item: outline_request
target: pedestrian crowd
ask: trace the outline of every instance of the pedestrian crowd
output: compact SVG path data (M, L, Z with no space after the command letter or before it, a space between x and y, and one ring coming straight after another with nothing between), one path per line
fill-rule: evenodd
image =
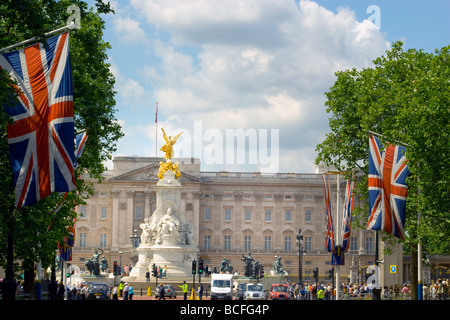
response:
M423 287L423 296L424 300L447 300L450 296L450 290L449 279L439 279L435 282L433 279L429 285L425 284Z

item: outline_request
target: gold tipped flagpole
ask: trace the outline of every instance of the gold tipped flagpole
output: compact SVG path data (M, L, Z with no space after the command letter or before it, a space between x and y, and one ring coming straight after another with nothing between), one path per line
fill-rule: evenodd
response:
M158 147L157 149L157 144L158 138L157 140L158 134L158 126L157 122L158 110L158 102L156 102L156 106L155 121L155 157L157 157L157 153Z

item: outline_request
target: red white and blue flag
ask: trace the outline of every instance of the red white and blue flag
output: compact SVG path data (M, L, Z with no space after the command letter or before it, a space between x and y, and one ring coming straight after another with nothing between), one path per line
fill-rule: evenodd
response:
M326 210L327 231L326 236L326 247L328 252L334 252L335 248L335 244L334 233L332 215L331 206L330 191L328 179L328 175L323 175L324 190L324 194Z
M344 212L343 216L342 233L342 250L345 254L347 252L350 246L351 227L352 217L353 205L354 203L352 193L354 189L355 183L353 180L347 180L345 196Z
M342 243L336 243L333 225L332 213L328 175L323 174L324 193L326 212L327 229L326 238L326 245L327 251L332 253L331 265L345 265L345 260L344 253L347 252L350 244L351 226L353 203L352 193L354 189L354 181L347 181L347 186L346 190L345 203L343 215L342 234Z
M75 152L75 156L74 167L78 166L77 165L77 161L81 155L84 149L85 143L87 139L87 133L85 130L85 132L78 134L77 135L75 139L75 148L76 146Z
M14 86L18 93L18 103L12 107L5 107L6 112L10 115L14 122L8 125L7 129L11 163L15 188L16 208L31 205L48 196L53 192L62 192L71 191L76 188L74 174L74 141L73 100L71 70L69 54L69 32L49 38L45 44L37 43L26 48L1 54L0 59L0 67L4 69L16 83Z
M403 240L404 238L404 227L407 195L408 187L405 180L409 176L408 161L404 155L406 148L402 146L387 144L384 150L381 142L376 136L369 135L369 179L368 183L369 193L369 217L367 229L374 230L382 230Z

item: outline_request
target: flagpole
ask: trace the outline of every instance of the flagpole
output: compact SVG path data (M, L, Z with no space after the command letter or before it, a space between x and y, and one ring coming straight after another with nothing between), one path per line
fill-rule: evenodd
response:
M420 238L418 238L418 248L417 252L418 258L417 256L418 272L418 300L423 300L423 296L422 269L422 243ZM421 215L420 211L419 209L417 215L418 224L419 226ZM419 186L416 194L420 195L421 191ZM417 164L417 167L419 167L419 164Z
M157 156L157 146L158 128L157 120L158 108L158 102L156 102L156 106L155 121L155 159Z
M340 175L338 172L336 175L337 192L336 211L336 227L334 231L335 231L335 243L339 245L340 235L339 225L340 207ZM339 293L340 295L340 265L336 264L335 268L336 284L336 300L340 300Z
M6 52L7 51L16 47L22 46L29 43L36 41L40 39L39 37L33 37L35 38L28 39L23 41L9 46L4 48L0 49L0 53ZM44 37L48 37L49 36L57 33L62 32L68 29L73 29L75 28L75 24L73 22L72 24L59 28L44 34Z

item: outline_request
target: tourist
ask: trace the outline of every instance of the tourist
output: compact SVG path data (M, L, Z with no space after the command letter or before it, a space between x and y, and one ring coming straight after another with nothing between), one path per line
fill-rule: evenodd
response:
M124 286L123 293L123 300L128 300L129 286L127 282L126 282Z
M116 285L114 285L112 291L112 300L118 300L118 289Z
M128 294L129 300L132 300L133 298L134 291L132 286L130 283L128 290Z

